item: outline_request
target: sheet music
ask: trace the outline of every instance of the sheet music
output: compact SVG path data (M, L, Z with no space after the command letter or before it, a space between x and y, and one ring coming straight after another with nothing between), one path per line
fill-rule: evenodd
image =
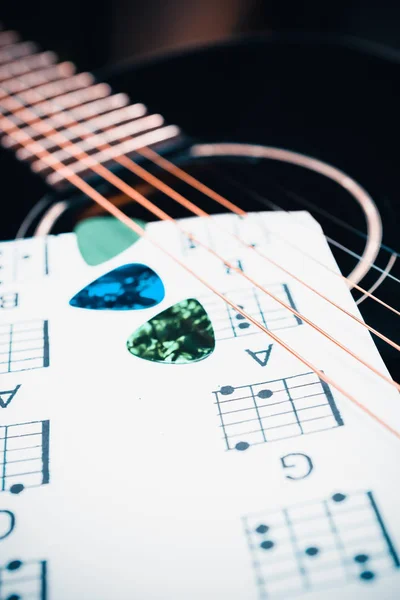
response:
M140 600L269 599L352 600L357 596L373 600L394 600L400 590L400 492L397 481L400 442L342 394L224 302L144 239L105 263L90 268L80 256L74 233L1 244L4 277L0 290L0 599L65 600L84 598L91 600ZM358 310L344 281L288 246L273 232L281 232L336 271L337 267L318 224L304 211L292 218L286 213L251 213L245 220L228 214L206 219L182 219L179 223L297 312L320 326L386 375L387 371L367 330L227 234L230 230L357 316ZM199 246L192 247L171 223L153 223L147 230L174 254L392 427L400 428L399 393L285 308ZM207 312L215 333L215 349L203 360L181 364L145 360L128 352L127 341L132 333L160 313L190 297L198 300ZM133 310L91 310L70 305L70 299L96 279L118 267L135 263L148 266L162 280L166 296L155 306Z

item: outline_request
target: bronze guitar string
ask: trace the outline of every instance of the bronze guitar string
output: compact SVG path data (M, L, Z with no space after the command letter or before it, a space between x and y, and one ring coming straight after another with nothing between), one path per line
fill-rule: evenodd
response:
M143 154L147 153L147 158L161 165L163 169L170 171L177 177L185 181L190 185L197 188L217 202L225 206L229 210L238 214L246 214L246 213L216 192L203 184L175 165L157 154L154 150L142 148L143 149L136 150ZM362 291L364 295L358 302L360 302L363 298L368 297L384 306L386 308L400 315L400 312L382 301L371 293L372 288L368 291L363 288L352 281L351 283L353 287ZM326 269L338 276L347 281L349 279L325 265L313 257L310 257L320 264ZM90 133L86 134L80 133L79 137L83 138L92 137L99 137L99 135L93 136L94 132L90 130ZM122 157L121 160L128 160L130 167L126 166L132 170L138 166L126 157ZM30 151L26 151L23 155L23 151L19 151L21 158L26 158ZM381 279L389 275L388 266L382 274ZM343 250L347 251L351 254L354 254L347 247L342 247ZM379 285L380 281L379 279L373 286L374 290ZM368 263L371 267L376 267L379 271L383 271L372 263ZM64 119L64 113L58 113L58 117ZM142 170L142 179L143 177L143 173L148 173L144 170ZM73 120L69 119L69 123L76 122ZM46 119L46 123L50 121L51 123L51 119ZM7 143L13 138L7 138ZM79 115L79 119L81 120L83 116ZM356 257L361 258L359 255L355 254ZM331 240L331 241L336 243L335 240ZM86 104L82 106L85 108ZM101 143L103 140L99 139Z
M54 160L52 161L48 159L50 159L55 158L51 156L51 154L46 152L46 162L48 162L50 163L49 164L49 165L54 167ZM61 167L61 172L65 172L66 167L61 163L62 162L57 161L57 170L60 170ZM67 170L69 177L67 178L70 178L71 170L67 168ZM258 322L254 319L252 318L248 319L252 322L256 323ZM246 316L246 312L245 314L244 311L239 310L238 312ZM39 146L41 145L36 144L42 153L43 149ZM167 216L168 221L169 220L173 220L171 218ZM8 118L6 122L11 123ZM84 181L79 178L78 177L78 181ZM230 302L229 302L228 303L232 305L234 304ZM32 140L33 139L29 137L28 139ZM225 259L221 259L225 262L226 265L226 261L223 260ZM185 265L186 270L188 270L188 269ZM220 294L217 290L216 292L219 294ZM263 329L262 325L260 328ZM267 332L268 332L268 330L264 331ZM192 239L194 239L192 235ZM196 275L196 277L200 277L198 276ZM129 218L128 221L130 221ZM205 281L203 280L202 280L203 282ZM208 287L210 287L209 284ZM51 164L52 163L53 163L53 165ZM125 213L120 213L123 214ZM317 372L319 371L314 371Z
M115 157L116 161L170 197L195 215L202 217L212 217L209 213L201 209L196 205L126 156ZM272 264L303 285L323 299L369 330L372 333L396 349L400 351L400 346L395 342L372 327L353 314L342 307L286 269L275 261L250 244L247 243L237 235L232 233L219 225L215 224L216 228L226 233L240 242L239 243L255 252L265 260ZM230 201L221 197L220 203L231 211L241 217L248 216L246 212ZM160 165L162 157L152 150L148 148L138 149L137 153L141 154L147 158ZM89 137L93 140L95 137L101 139L101 134L94 134L93 131L88 132L84 127L79 134L79 138L86 139ZM165 161L169 164L169 170L174 173L178 168L169 161ZM196 180L198 188L200 185L203 193L207 193L208 188ZM108 147L103 142L100 146L96 146L96 150L102 150ZM79 132L79 126L76 126L76 131ZM400 312L393 310L400 316ZM215 195L214 189L210 191ZM74 157L79 160L79 155ZM26 153L22 156L26 157Z
M352 251L348 248L340 244L334 240L325 236L327 240L331 243L336 245L342 249L344 251L363 261L363 263L368 263L371 268L376 269L383 274L384 277L389 277L396 280L397 279L393 275L389 273L389 271L388 266L383 272L383 270L372 262L368 262L364 257L361 257L357 254ZM175 172L175 175L179 177L178 172ZM204 188L207 186L205 186L199 182L197 183L204 186L202 187ZM208 187L208 196L211 190ZM193 177L191 185L193 185L194 181ZM383 247L381 243L379 245L381 249ZM377 285L377 283L373 286L376 288L379 283ZM184 173L181 169L181 174ZM58 95L58 98L60 98L60 95ZM205 193L206 193L204 190L203 188L204 194ZM63 109L65 108L64 106Z
M197 188L201 189L202 192L212 196L215 200L223 204L230 210L237 213L242 214L247 214L235 205L227 200L223 198L215 192L203 184L193 178L189 181L188 181L189 175L168 161L165 162L162 167L171 171L175 168L174 174L182 179L185 178L190 185L196 185ZM80 131L78 135L79 128L75 126L76 134L83 139L90 138L93 140L97 137L102 144L103 140L98 135L93 135L94 132L90 130L90 133L83 133ZM141 168L135 164L133 161L129 161L126 157L120 158L120 162L123 160L128 160L124 165L131 170ZM16 154L22 158L27 158L30 154L29 150L24 150L20 149ZM148 149L150 153L154 153L147 157L154 162L156 158L160 161L164 160L158 155L149 149ZM151 175L143 169L141 169L140 177L145 178L145 174ZM41 165L40 161L31 165L35 168ZM169 192L165 192L170 195L174 191L169 188ZM157 178L153 178L153 182L158 181ZM38 97L38 100L41 99L41 93ZM77 118L81 118L81 115L77 115L76 114ZM175 198L177 201L177 193L175 193ZM101 145L100 148L104 148L104 145ZM11 138L8 138L7 141L8 143ZM193 210L193 202L191 207ZM146 150L142 150L144 151L142 153L146 152ZM11 145L9 142L7 145ZM92 148L96 148L93 145ZM206 213L203 213L204 217ZM38 92L37 88L35 91ZM75 121L70 121L70 123ZM363 322L361 323L365 326Z
M133 161L129 161L132 163L131 166L134 165L132 166L136 166L136 163L133 163L131 162ZM351 314L351 313L348 313L350 317L351 315L353 318L357 318L355 317L352 315ZM38 99L41 98L42 94L41 93L38 97ZM238 238L240 242L243 243L241 239L240 241L240 238L237 237L237 240ZM84 134L83 136L82 132L80 137L84 137ZM143 173L147 173L147 172L143 170L142 169ZM170 187L169 190L170 192L173 191L173 189L172 191ZM363 323L361 324L365 325L361 320L360 323ZM268 257L264 257L268 260L269 260ZM193 210L193 203L191 207ZM388 343L392 343L390 340ZM378 335L380 335L379 332L378 333L377 331ZM330 300L326 298L328 301ZM317 290L316 293L318 293ZM38 91L37 89L36 92ZM194 213L197 214L199 213ZM340 308L342 307L337 307ZM204 214L206 214L205 212ZM386 339L388 339L387 337ZM86 138L86 135L85 136ZM168 191L167 192L168 194ZM393 343L394 345L394 342Z
M184 206L190 211L198 216L210 216L210 215L185 198L160 180L132 161L124 156L115 158L121 164L146 180ZM293 274L285 269L275 261L274 261L242 240L239 236L235 235L220 227L221 230L236 238L241 244L257 252L260 256L298 281L307 287L312 291L361 324L389 344L400 351L400 346L353 315L338 305ZM80 130L78 122L74 121L74 127L77 135L85 140L89 137L93 140L97 138L101 142L103 141L101 135L94 135L93 131L83 128L83 132ZM51 135L51 128L46 133L46 139L56 140L60 147L65 148L74 145L67 141L65 135L61 136L61 142L59 142L55 135ZM220 203L223 202L224 206L242 216L247 214L234 204L224 198ZM102 143L101 146L93 146L98 150L102 150L105 148L112 148L107 144ZM76 154L74 151L73 155L77 160L81 157L87 157L86 153ZM33 97L38 101L42 99L42 94L32 93ZM146 157L149 152L151 157L153 153L150 149L146 149L142 151ZM165 213L161 217L160 212L157 216L161 218L168 219L169 215ZM21 102L14 100L17 109L21 108ZM24 157L29 149L29 144L24 151ZM170 170L175 166L167 162ZM268 294L270 293L262 287L258 286L263 291ZM285 308L292 310L288 305L283 303ZM153 204L151 210L154 210L155 206ZM304 318L305 322L312 323ZM206 187L205 192L210 189ZM217 258L224 260L221 256ZM202 185L198 181L197 185ZM214 190L210 190L214 195ZM153 155L154 163L156 160ZM157 159L160 156L156 155ZM58 133L53 130L55 134Z
M134 190L102 165L97 162L93 165L93 159L85 152L70 141L62 134L53 129L46 127L45 136L57 141L61 148L66 148L68 153L85 164L129 196L155 215L161 220L170 221L184 234L195 240L195 238L188 233L168 214L135 190ZM370 370L376 375L400 391L400 385L382 373L372 365L357 355L350 349L302 314L273 294L245 273L238 269L217 253L196 239L197 244L235 271L264 293L273 299L324 336ZM181 196L179 201L193 210L200 216L209 216L208 213L196 212L200 209ZM36 115L35 106L33 110L22 108L29 119ZM13 105L19 108L22 103L13 96ZM125 167L125 158L130 166L130 160L122 156L120 160ZM40 121L36 125L38 132L42 130ZM52 154L52 161L57 160L56 155ZM107 149L112 148L107 144L102 145ZM38 153L40 158L39 148Z
M286 306L288 305L283 304L284 306L290 310L291 307ZM356 357L353 353L352 355L359 360L358 357ZM303 319L307 322L310 322L306 319ZM328 336L330 340L331 338L333 342L333 339ZM220 260L225 260L220 257L218 257L222 259ZM266 291L262 288L260 288L264 290L262 291ZM18 106L20 105L17 102ZM160 214L157 216L161 216ZM168 217L168 216L166 217L167 219ZM154 205L153 208L154 210ZM164 217L165 218L165 214ZM54 156L53 157L54 159Z
M320 370L312 363L302 356L274 333L265 327L228 298L198 274L172 253L167 250L160 244L144 229L131 220L126 214L114 205L80 177L74 173L69 168L59 161L52 162L48 165L55 171L62 172L64 177L74 186L79 189L110 214L112 215L141 237L149 241L164 254L170 258L179 265L186 271L233 308L237 312L252 323L314 372L320 379L333 387L398 439L400 439L400 432L395 429L341 387L337 382ZM43 159L47 161L51 158L51 154L46 151ZM12 125L12 123L8 118L4 117L5 121ZM33 141L33 137L27 136L30 141ZM20 145L24 145L23 141Z

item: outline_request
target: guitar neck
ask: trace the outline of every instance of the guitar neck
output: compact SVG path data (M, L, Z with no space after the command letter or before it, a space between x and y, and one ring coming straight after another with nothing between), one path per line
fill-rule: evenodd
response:
M18 158L29 162L32 170L43 176L50 185L57 186L65 181L62 174L53 170L47 154L38 154L36 142L56 161L60 161L75 173L85 177L89 175L88 165L80 159L82 152L88 154L96 163L111 166L115 157L130 154L143 147L164 147L176 142L180 132L178 127L166 124L162 116L150 113L144 104L131 102L125 93L114 93L108 84L97 82L92 73L78 72L74 64L70 62L59 62L54 52L42 51L32 42L21 41L17 33L12 31L2 31L0 35L0 115L0 131L3 135L2 145L16 152ZM71 152L78 147L80 152Z

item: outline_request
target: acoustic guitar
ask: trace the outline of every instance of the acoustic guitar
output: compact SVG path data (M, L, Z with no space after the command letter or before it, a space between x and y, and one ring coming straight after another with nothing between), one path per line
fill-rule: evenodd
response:
M399 589L399 494L395 477L399 453L399 277L397 224L399 55L352 40L291 35L245 39L168 55L94 74L83 71L9 29L0 32L0 123L4 185L3 234L16 239L0 243L0 499L0 599L69 599L292 598L398 598Z

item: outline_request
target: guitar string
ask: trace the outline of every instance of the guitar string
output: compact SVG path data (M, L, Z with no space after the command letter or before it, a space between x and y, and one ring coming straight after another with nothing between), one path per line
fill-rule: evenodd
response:
M36 52L38 48L33 42L27 42L21 41L17 33L12 31L4 32L4 34L9 41L5 40L5 43L0 44L1 49L0 54L5 52L8 58L8 62L17 60L17 62L21 62L19 59L23 58L18 48L25 45L28 48ZM368 237L365 234L352 227L346 223L314 205L314 210L324 215L331 220L336 222L365 239ZM369 291L374 291L387 276L394 278L389 272L391 267L394 262L392 256L385 270L381 270L381 276L370 289ZM343 250L351 253L350 249L342 246L332 239L326 236L330 243L335 244ZM394 250L381 243L380 248L387 251L390 251L394 254L399 255ZM312 205L312 203L303 199L296 197L295 200L299 203L307 203ZM357 305L366 297L365 295L357 301ZM360 259L359 255L352 253L356 258ZM285 194L289 194L288 190L285 189ZM18 53L14 53L16 49ZM73 73L70 74L72 77Z
M205 211L197 212L193 210L193 203L184 198L183 196L139 165L127 157L123 157L123 163L118 161L126 167L178 202L196 215L211 217L211 215ZM237 239L240 243L255 252L265 260L282 270L328 302L361 324L379 337L383 335L372 328L363 321L347 311L304 281L298 278L275 261L263 253L258 249L247 243L238 236L215 224L217 228L226 232ZM159 166L164 170L168 169L173 174L178 170L187 177L187 184L194 186L190 181L193 177L175 165L175 164L161 156L152 149L148 148L142 148L135 151ZM195 179L197 189L203 188L202 193L206 194L223 206L240 217L250 217L249 213L245 211L222 195L217 201L219 194L206 186L197 179ZM400 317L400 311L389 305L377 298L376 301ZM315 260L322 266L336 275L347 281L348 279L320 261ZM386 342L400 350L400 346L393 341L386 338ZM297 246L298 251L311 258L312 256L303 251ZM364 294L375 299L370 292L365 291ZM281 236L282 240L288 243L285 238ZM190 202L192 207L188 207ZM184 179L179 175L176 176ZM274 236L276 232L272 232Z
M386 277L391 277L389 278L395 279L393 275L389 272L390 270L388 265L384 271L378 267L373 262L367 263L370 267L376 269L382 273L383 277L382 279ZM335 244L340 247L344 251L354 256L359 259L363 258L344 246L340 244L331 238L327 238L330 243ZM378 287L380 281L379 279L369 291L370 296L368 296L367 290L363 297L358 300L357 303L358 305L366 296L374 298L371 292ZM382 248L382 244L380 242L380 248ZM392 264L389 262L389 266ZM363 259L366 263L365 259Z
M311 325L315 328L322 333L326 333L324 331L319 328L314 326L311 321L310 321L305 318L303 320ZM290 307L284 303L283 303L278 300L284 307L290 310L291 310L291 307ZM350 351L347 350L352 356L358 360L360 360L355 354ZM339 345L340 345L335 339L330 336L326 336L330 339ZM167 219L170 217L169 216L165 214L166 215L160 215L160 213L157 215ZM367 368L371 368L371 366L362 361L364 365L369 367ZM269 293L260 286L257 286L261 289L267 293ZM259 285L254 282L255 281L249 279L250 281L256 285ZM373 369L373 370L376 374L380 373ZM221 260L225 260L220 257L217 255L215 255L219 258L221 258ZM273 295L269 294L274 299L276 299ZM299 318L301 317L300 313L299 315L298 313ZM153 212L154 210L154 205L153 207ZM387 378L385 380L389 381ZM18 100L17 103L18 105Z
M272 264L325 300L374 334L397 350L400 350L400 346L395 342L372 327L367 324L355 315L348 311L308 284L260 251L244 241L237 235L215 224L217 228L238 240L244 247L249 248L254 251L265 260ZM121 160L115 159L121 164L152 185L198 216L206 217L210 217L210 214L200 209L194 204L133 161L126 157L121 157ZM79 127L78 121L71 121L71 123L80 138L85 139L89 136L97 137L92 130L86 131L86 128ZM231 208L232 213L234 209L239 216L244 216L247 214L234 204L226 200L226 206ZM78 117L74 110L69 110L70 115ZM46 139L52 139L49 131ZM102 145L101 149L108 146ZM40 100L43 94L39 94Z
M44 133L46 137L56 140L62 140L56 144L65 150L77 160L81 161L91 169L155 215L162 220L172 222L177 228L203 248L241 276L300 319L309 325L379 377L400 391L400 384L393 380L354 352L307 317L282 300L245 273L230 263L216 252L190 234L184 229L168 214L135 190L114 174L83 151L62 134L49 127L40 127L40 120L35 126L38 132ZM28 117L37 115L35 108L29 109L23 103L18 100L19 94L13 96L14 105L24 107L24 112ZM126 157L119 157L125 167L125 158L129 161ZM106 149L111 148L108 144L103 144ZM37 155L40 157L39 144ZM184 199L185 203L191 204L188 200ZM52 159L56 160L53 153ZM17 139L20 137L13 134ZM1 86L3 90L8 89ZM32 146L36 145L35 141Z
M400 431L398 431L343 388L333 379L320 370L311 362L292 348L284 341L236 304L200 275L194 271L183 261L167 249L145 230L136 223L127 215L59 160L54 160L52 155L45 149L43 158L52 170L62 173L64 179L68 180L71 184L85 194L106 211L144 239L147 240L191 275L247 320L252 323L309 368L323 381L334 388L375 421L400 440ZM11 126L14 122L3 116L3 123L7 123ZM29 141L33 143L33 138L25 133ZM27 144L27 139L21 141L21 145ZM41 146L36 142L37 148L43 151Z
M196 187L216 201L228 208L232 212L236 212L236 214L245 215L246 213L240 209L231 202L227 200L203 184L191 177L191 176L156 153L148 148L147 151L153 153L147 158L155 163L157 159L162 169L169 170L179 177L185 180L191 185ZM371 291L364 290L361 286L355 286L363 292L365 296L369 297L399 315L400 313L379 299L372 295ZM127 161L124 166L131 170L140 168L133 162L125 157L121 160ZM89 133L85 134L80 133L79 137L84 139L87 137L99 137L99 133L93 136L94 132L92 130L88 130ZM325 265L324 267L347 281L346 277L336 272ZM142 169L140 177L144 178L143 174L148 172ZM69 110L69 114L74 114L74 110ZM77 122L70 119L69 124ZM147 149L141 149L142 155ZM51 101L55 104L56 98ZM79 119L82 115L76 115ZM46 123L49 121L52 119L46 119ZM73 128L76 130L76 126ZM165 161L162 163L159 161ZM43 95L45 99L47 98ZM192 202L192 207L194 206Z
M325 236L329 243L335 245L345 252L353 256L359 260L363 260L369 264L370 268L377 270L385 276L400 282L400 280L391 274L387 269L383 270L374 263L373 262L369 262L364 259L358 254L354 252L345 246L341 244L335 240L326 236ZM382 250L382 243L380 243L380 247Z

